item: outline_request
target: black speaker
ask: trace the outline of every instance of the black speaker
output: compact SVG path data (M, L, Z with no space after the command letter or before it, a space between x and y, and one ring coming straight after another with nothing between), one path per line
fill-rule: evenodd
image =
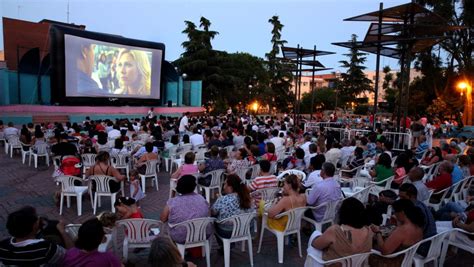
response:
M167 101L167 106L170 107L172 107L172 101L170 100Z

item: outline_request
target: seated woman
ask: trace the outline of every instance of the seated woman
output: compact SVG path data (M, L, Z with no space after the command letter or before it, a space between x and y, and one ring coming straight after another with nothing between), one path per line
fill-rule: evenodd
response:
M267 160L271 162L277 161L277 156L275 153L275 145L271 142L267 142L265 148L266 153L262 155L261 159L263 160Z
M443 158L441 150L439 147L434 147L428 150L430 151L427 154L420 162L421 165L429 166L438 162L442 161Z
M178 194L176 197L168 199L167 203L160 216L160 220L165 223L176 224L193 219L207 217L209 216L209 205L205 199L200 195L195 193L196 184L197 186L195 177L191 175L183 175L177 182L176 190ZM170 235L174 242L181 244L185 242L186 234L186 229L183 227L177 227L170 229ZM208 229L208 235L210 236L212 228Z
M274 205L268 210L268 219L267 223L268 227L278 231L285 231L288 218L287 215L277 219L275 217L281 213L297 208L306 206L306 194L299 194L300 188L300 181L296 175L288 175L285 179L283 185L283 197Z
M350 162L345 166L344 165L343 170L352 170L363 165L364 164L364 160L363 153L364 152L362 147L356 147L353 153L355 155L354 156ZM342 176L346 178L352 178L355 174L356 176L356 171L349 172L347 171L342 171Z
M218 221L220 221L239 214L243 213L247 213L252 211L251 204L251 198L247 187L236 174L232 174L227 176L223 186L225 195L218 198L214 204L211 209L211 215L216 216ZM233 225L231 224L216 224L216 232L222 237L226 238L230 238L232 233ZM218 243L222 245L222 241L218 238L217 239Z
M343 201L339 210L339 223L328 228L323 234L319 231L315 231L310 238L309 243L308 253L325 261L336 259L356 254L370 252L372 248L372 242L373 234L368 226L367 214L364 205L358 200L351 197ZM310 257L307 257L305 267L314 266L320 266L314 262Z
M396 189L400 188L399 187L403 182L404 181L407 174L407 167L409 163L409 161L408 156L404 153L400 153L397 157L394 163L395 167L394 168L394 179L391 185L391 188Z
M153 241L151 245L150 252L148 258L148 266L153 267L160 267L164 266L177 267L181 267L185 266L190 267L196 267L195 263L189 262L185 262L178 249L171 239L169 237L165 237L157 236Z
M126 147L124 147L124 144L122 139L118 138L114 140L114 146L111 150L111 154L129 153Z
M199 171L204 174L206 174L212 171L221 169L225 169L225 165L223 160L218 157L219 155L219 148L216 146L212 146L209 153L209 158L205 160L205 162L200 164L199 167ZM209 176L204 176L200 178L199 177L198 183L205 186L209 186L210 183L212 178L211 175L207 175Z
M149 142L148 141L145 145L146 154L145 152L139 159L136 164L137 171L141 174L145 174L146 172L146 165L147 161L156 160L158 160L158 156L157 154L153 152L153 147L154 149L153 143Z
M369 172L372 177L374 178L375 182L381 182L394 175L393 168L392 170L391 164L391 160L390 156L386 153L382 153L379 157L376 165L374 169Z
M97 149L96 145L93 144L92 139L89 138L84 141L84 145L85 146L81 147L81 154L91 153L92 154L97 154Z
M103 266L118 267L122 266L119 258L110 252L99 252L98 247L104 240L105 235L103 226L97 218L93 218L82 224L78 232L78 238L74 248L69 249L66 254L61 266L75 266L79 267L96 266Z
M303 171L306 167L306 164L304 160L305 153L303 149L301 148L297 148L293 154L293 155L284 160L283 165L284 167L286 164L285 170L287 170L294 169Z
M233 161L228 165L227 170L228 173L235 173L237 169L246 168L247 168L251 165L250 164L246 158L247 158L248 154L246 149L245 148L241 148L235 152L234 157L235 157Z
M108 137L106 132L100 131L97 135L97 149L100 151L107 151L107 153L110 149L110 147L108 143Z
M414 203L410 200L404 199L395 201L392 205L394 215L397 221L397 226L385 240L378 226L372 225L371 229L374 233L376 242L375 249L379 250L384 255L391 254L406 249L422 240L423 236L423 229L425 224L425 220L423 212L420 208L416 207ZM403 260L404 255L400 255L399 257L391 258L385 258L375 255L371 255L369 258L369 266L399 266Z
M121 174L118 170L108 164L110 164L110 156L108 152L104 151L100 151L96 157L96 161L95 165L88 169L86 173L86 177L93 175L105 175L114 177L118 181L110 181L109 185L111 192L118 192L120 189L120 182L124 180L125 176Z
M44 135L43 131L39 130L35 130L34 135L34 136L31 141L31 144L34 145L44 144L47 143L47 142Z
M195 160L195 153L190 151L185 154L184 159L184 164L177 169L172 175L171 173L171 179L178 179L183 176L186 175L194 174L198 173L198 169L197 165L194 164Z
M118 217L120 219L129 219L140 218L144 218L144 217L139 207L136 205L136 201L132 198L128 197L120 197L115 201L114 206L116 208Z

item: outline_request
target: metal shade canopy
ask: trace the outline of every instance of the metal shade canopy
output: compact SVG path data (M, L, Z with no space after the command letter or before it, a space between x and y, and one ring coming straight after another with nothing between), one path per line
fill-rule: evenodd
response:
M287 59L296 59L299 57L303 57L317 56L321 56L335 54L334 52L315 50L299 48L291 47L281 47L282 53L283 53L283 57Z
M378 11L371 12L353 17L345 19L344 21L379 21L380 17L385 22L402 22L409 19L409 18L413 17L415 22L419 22L428 21L431 23L436 23L445 24L446 20L442 17L418 4L414 3L405 4L389 8Z

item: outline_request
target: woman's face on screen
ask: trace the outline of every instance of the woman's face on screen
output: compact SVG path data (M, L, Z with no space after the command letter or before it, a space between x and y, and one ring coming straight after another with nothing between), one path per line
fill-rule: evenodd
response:
M120 81L127 87L137 84L138 77L139 75L137 65L130 53L126 53L122 54L118 61L118 72L120 76Z

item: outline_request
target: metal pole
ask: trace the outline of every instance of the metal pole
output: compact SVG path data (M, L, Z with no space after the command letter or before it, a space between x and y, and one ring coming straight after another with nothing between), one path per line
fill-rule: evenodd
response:
M407 93L405 102L404 117L404 132L406 132L406 122L408 111L409 102L410 98L410 87L409 89L410 81L410 72L412 56L411 52L413 45L413 43L409 43L407 48L406 65L406 87ZM414 25L414 15L412 12L410 15L410 25ZM408 31L408 37L412 38L412 34L413 35L411 31Z
M21 104L21 87L20 70L20 48L17 44L17 88L18 104Z
M295 92L294 105L293 109L294 113L293 115L295 126L296 124L297 115L297 111L298 89L298 77L299 67L298 60L298 56L296 58L296 68L295 75L296 73L295 88ZM299 49L299 43L297 46L297 55L298 55Z
M302 75L303 66L302 63L303 57L302 52L303 54L303 48L301 47L300 49L301 53L299 53L299 74L299 79L298 83L299 83L298 89L298 93L297 112L297 118L296 122L298 126L299 123L299 121L301 102L301 93Z
M377 38L378 42L377 45L376 64L375 85L374 99L373 118L373 123L372 127L374 132L376 129L376 119L378 100L379 82L380 76L379 71L380 73L380 57L381 43L380 45L382 31L383 3L380 3L379 14L378 29Z
M314 45L313 63L312 74L311 86L312 98L310 108L311 106L310 117L310 121L312 120L314 109L313 105L314 105L315 92L314 88L315 78L315 71L316 53L316 45Z

